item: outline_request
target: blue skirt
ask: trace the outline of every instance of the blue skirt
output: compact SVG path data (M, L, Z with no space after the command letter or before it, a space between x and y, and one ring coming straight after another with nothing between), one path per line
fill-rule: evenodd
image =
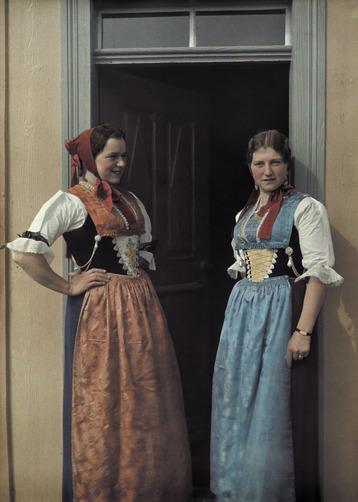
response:
M63 466L62 489L62 502L73 502L72 469L71 435L72 405L72 385L73 363L74 349L78 322L85 294L77 296L68 296L67 299L65 323L64 358L64 379L63 402Z
M254 502L295 501L294 465L290 408L290 371L286 365L285 357L288 341L291 335L291 288L287 277L276 277L261 282L239 281L234 287L228 302L214 370L211 451L211 489L217 496L218 501Z

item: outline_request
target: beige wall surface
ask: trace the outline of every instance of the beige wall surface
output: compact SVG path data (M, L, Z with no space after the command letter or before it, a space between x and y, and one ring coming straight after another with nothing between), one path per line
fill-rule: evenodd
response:
M7 371L6 364L7 354L6 331L6 278L5 255L4 251L0 256L0 499L8 500L9 496L9 479L8 460L7 437L7 408L6 389ZM0 0L0 243L5 241L6 206L5 191L5 154L6 150L5 135L6 109L6 66L5 62L6 48L5 0Z
M336 270L345 277L344 285L329 292L324 317L324 502L358 502L358 330L358 224L358 134L358 0L327 0L327 120L326 143L326 203L331 221L336 257ZM7 465L16 491L15 502L55 502L61 499L61 424L62 354L61 296L36 285L9 259L8 252L0 251L0 272L7 271L7 280L1 272L1 338L0 382L1 388L0 500L9 501ZM60 0L0 0L0 49L1 53L0 110L0 184L1 200L0 233L3 240L10 240L27 228L41 204L54 194L61 185L61 79ZM8 379L9 425L7 430L4 404L6 383L6 354ZM61 243L54 245L56 257L54 264L55 271L61 271ZM5 437L8 430L11 449L8 459ZM5 286L7 290L7 305L4 299Z
M358 501L358 307L358 89L358 0L327 0L327 95L326 164L326 203L331 223L336 255L336 268L346 279L341 287L330 291L325 307L324 386L324 498L325 502L345 502Z
M12 240L27 229L40 206L61 187L61 73L60 0L1 0L3 6L1 49L6 58L6 84L0 88L6 107L0 135L5 144L6 155L1 158L0 174L4 185L0 190L5 193L7 221L5 239ZM8 251L1 251L2 264L6 259L7 279L7 322L1 334L2 345L7 342L8 401L10 454L8 460L10 477L14 484L15 501L28 502L61 500L61 422L62 368L62 297L34 283L11 260ZM1 470L4 465L6 445L6 423L1 422L2 447ZM57 257L54 263L55 270L61 272L61 242L53 246ZM0 496L1 501L8 501L6 478L1 477Z

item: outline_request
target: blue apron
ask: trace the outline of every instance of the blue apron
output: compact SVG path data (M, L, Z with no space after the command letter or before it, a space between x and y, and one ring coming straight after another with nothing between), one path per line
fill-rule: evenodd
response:
M291 289L287 275L254 282L244 279L235 284L228 302L214 369L211 450L211 488L220 502L272 502L276 501L289 502L295 500L295 488L292 431L290 411L290 371L286 365L285 356L291 333ZM270 240L260 240L257 235L262 218L242 218L236 226L234 236L237 249L284 248L289 245L292 230L294 213L304 194L294 192L284 200L273 227Z

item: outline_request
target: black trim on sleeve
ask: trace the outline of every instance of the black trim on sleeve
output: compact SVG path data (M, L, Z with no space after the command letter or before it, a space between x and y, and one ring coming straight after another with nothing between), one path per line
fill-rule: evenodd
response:
M20 236L19 234L19 237L31 239L36 241L40 241L45 243L48 247L50 247L48 241L38 232L33 232L26 230L28 231L22 232L24 233Z

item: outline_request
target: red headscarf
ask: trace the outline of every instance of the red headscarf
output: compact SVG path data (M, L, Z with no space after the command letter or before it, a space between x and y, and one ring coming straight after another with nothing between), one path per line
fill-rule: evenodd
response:
M262 218L268 211L268 213L259 230L258 238L267 240L271 238L271 234L274 223L278 215L280 209L284 194L288 194L292 192L295 188L291 185L282 185L272 192L265 206L261 207L257 214ZM245 211L248 207L256 202L259 196L259 190L254 189L249 198L244 208L241 213L240 217L238 221L243 217Z
M103 200L110 212L113 206L113 202L118 202L121 195L121 193L100 178L92 152L90 140L93 128L84 131L72 140L65 140L65 146L68 152L72 157L71 187L79 183L79 177L83 177L85 170L89 171L97 177L95 185L95 195Z

